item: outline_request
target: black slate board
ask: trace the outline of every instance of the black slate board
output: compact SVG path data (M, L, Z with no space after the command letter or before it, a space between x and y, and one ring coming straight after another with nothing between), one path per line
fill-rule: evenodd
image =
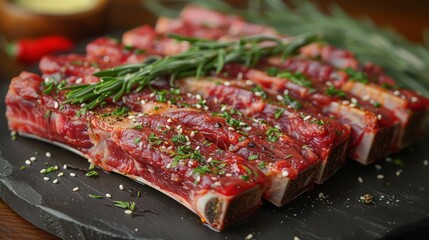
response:
M5 110L4 97L8 86L3 86L0 91L0 151L0 197L17 213L35 225L63 239L244 239L251 233L254 239L294 239L295 236L301 239L395 239L404 237L415 237L419 234L429 234L429 166L424 166L423 161L429 159L429 137L391 157L403 159L403 166L382 160L378 163L381 169L376 169L375 165L363 166L350 160L344 167L325 183L302 195L286 206L278 208L267 202L247 221L221 233L214 232L202 224L197 216L178 203L153 189L116 174L101 173L98 178L88 178L79 170L67 169L44 175L39 172L46 164L62 166L68 164L85 169L89 166L86 160L61 148L39 141L18 136L16 140L12 142L4 114ZM101 199L91 199L88 194L104 195L110 192L113 200L134 201L141 216L126 215L122 209L112 206L112 200L105 197ZM374 195L373 204L364 204L359 201L360 196L367 193ZM37 160L29 167L24 162L32 156L36 156ZM140 198L134 196L139 189L142 193ZM53 155L50 159L44 155L47 151ZM54 178L60 179L56 185L51 182ZM119 189L119 184L124 184L124 192ZM66 174L61 177L56 176L61 171ZM69 176L70 171L76 173L76 177ZM382 174L385 179L378 179L377 174ZM76 187L81 188L76 193L71 190ZM44 176L50 177L50 181L43 181ZM401 169L401 174L396 177L396 172ZM363 183L358 182L358 177L363 178ZM20 166L26 166L25 170L20 171ZM319 198L322 194L326 197Z

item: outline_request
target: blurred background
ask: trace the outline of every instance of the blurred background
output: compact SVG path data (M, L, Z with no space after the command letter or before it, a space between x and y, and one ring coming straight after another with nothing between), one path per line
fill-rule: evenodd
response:
M14 76L23 70L30 68L35 63L25 63L18 61L17 56L13 56L13 44L28 38L37 38L50 35L58 35L63 36L76 44L98 36L125 31L145 23L154 24L157 17L144 7L144 2L157 0L0 0L0 85L5 84ZM360 18L369 17L379 26L393 29L410 41L420 44L424 42L423 33L424 29L429 29L429 0L398 0L394 1L388 0L362 0L358 1L350 0L314 0L313 2L320 6L322 10L327 10L331 4L335 4L354 17ZM13 239L25 239L21 236L32 236L27 239L55 239L55 238L31 225L13 212L0 200L0 238ZM247 7L249 1L231 0L224 0L237 8ZM7 53L7 45L11 53ZM176 1L164 1L173 3Z
M18 62L12 57L7 55L5 49L6 44L24 38L34 38L46 35L57 34L70 38L77 43L85 39L109 33L127 30L145 23L153 24L156 19L155 15L145 8L143 3L150 0L33 0L0 0L0 43L2 47L0 51L0 76L9 77L15 75L27 66ZM352 16L360 18L367 17L373 19L376 24L383 27L394 29L409 40L419 43L423 42L423 29L429 29L429 1L423 0L398 0L394 1L386 0L362 0L358 1L346 0L313 0L325 11L331 4L336 4ZM224 0L238 8L247 6L249 1L231 0ZM162 2L171 3L178 2L170 0Z

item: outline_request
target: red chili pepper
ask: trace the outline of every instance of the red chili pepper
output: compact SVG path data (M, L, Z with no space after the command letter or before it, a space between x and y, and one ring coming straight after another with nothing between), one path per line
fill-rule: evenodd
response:
M13 42L9 42L6 46L6 50L8 54L16 59L21 63L30 64L34 63L41 59L44 55L54 53L56 52L69 50L74 47L74 42L68 38L63 36L54 35L51 35L38 38L33 38L21 39L17 41Z

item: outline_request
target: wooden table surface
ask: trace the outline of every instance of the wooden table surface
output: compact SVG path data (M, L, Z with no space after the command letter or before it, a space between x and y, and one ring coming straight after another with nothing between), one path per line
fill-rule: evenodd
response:
M429 15L427 12L429 5L428 1L422 0L400 1L378 0L380 1L364 0L359 1L343 0L332 1L326 0L318 0L322 7L326 7L329 3L334 2L338 4L348 12L355 16L368 16L375 20L379 25L392 27L409 39L418 42L423 42L422 33L423 28L429 29ZM110 0L107 10L108 18L104 31L107 33L122 30L130 29L144 23L154 23L154 16L142 7L139 0ZM16 239L49 240L58 238L34 226L22 218L14 212L0 199L0 239ZM13 59L8 58L6 54L0 50L0 83L7 84L10 78L29 67L28 66L16 63ZM231 1L234 2L242 2L240 1Z

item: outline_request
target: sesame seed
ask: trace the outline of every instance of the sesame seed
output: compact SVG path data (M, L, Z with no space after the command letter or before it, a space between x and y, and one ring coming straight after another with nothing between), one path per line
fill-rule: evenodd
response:
M236 130L232 127L228 127L228 130L232 131Z
M358 177L358 182L363 183L363 178L362 177Z
M12 137L17 135L17 132L15 131L11 131L10 133L10 137L11 135Z
M202 105L197 103L196 105L195 103L195 107L198 109L201 109L202 107Z
M108 198L111 198L112 197L111 194L107 193L104 195Z
M226 173L225 176L228 177L232 177L232 174L230 173Z
M288 95L289 94L289 90L287 89L284 90L284 95Z
M67 169L67 165L65 163L63 166L63 169Z
M277 100L282 101L284 99L283 96L279 95L277 95Z
M83 78L79 78L74 82L77 84L79 84L83 82Z
M283 177L287 177L289 174L289 172L287 171L282 171L282 175Z
M167 120L168 123L171 123L172 121L171 117L170 119L169 117Z
M230 86L232 84L228 81L225 81L224 84L226 86Z
M133 119L137 116L133 115L130 115L129 114L128 119Z
M413 96L411 99L411 102L417 102L418 100L418 98Z
M155 93L152 92L149 96L150 98L151 96L151 98L155 96Z
M134 231L137 232L138 230L138 228L135 228Z
M305 117L304 116L303 120L306 121L310 119L312 117L309 115Z
M59 103L56 101L54 101L54 108L57 109L59 108Z
M59 180L58 179L54 179L53 182L55 184L57 184Z
M245 130L248 131L252 130L252 127L248 126L250 127L246 127Z
M320 199L323 199L325 196L323 192L320 192L318 195L319 200Z
M377 179L384 179L384 175L380 174L378 174L377 177Z
M46 171L46 169L41 169L40 172L42 174L44 174Z
M387 162L392 162L392 158L390 157L386 157L385 160Z
M142 104L146 104L146 101L145 100L141 100L140 103Z
M57 173L59 174L56 176L61 177L65 174L63 172L59 172L61 173Z
M361 98L365 101L366 101L370 99L370 96L369 95L365 95Z
M253 239L253 234L248 234L245 238L245 240L249 240Z
M209 108L208 106L204 106L203 108L206 112L207 110L208 112Z
M200 174L199 176L198 174L195 180L196 182L200 182L201 178Z
M79 190L79 187L75 187L74 189L73 187L73 192L75 192Z
M396 96L399 96L400 94L401 93L397 90L396 90L392 93Z
M191 145L191 142L186 142L186 146L187 144L188 146Z
M357 105L355 103L351 103L349 106L353 108L355 108Z
M185 136L186 139L189 143L190 140L188 136L186 134Z
M50 152L46 152L45 155L48 159L49 158L52 156Z
M255 92L255 95L258 96L262 96L262 93L260 92Z
M126 214L130 215L134 212L132 210L128 210L128 209L123 212Z
M382 119L382 115L380 114L378 114L377 117L378 120L381 120Z
M36 157L32 156L34 157L30 157L30 161L36 161L37 160Z
M124 190L124 186L121 184L120 183L119 188L120 190Z
M226 110L227 106L226 105L222 106L222 107L220 111L223 112Z
M171 167L171 163L168 163L166 166L167 169L170 169Z
M346 105L350 104L350 102L346 100L345 100L341 102L343 103L342 104Z
M25 163L25 164L30 165L31 165L31 161L30 160L26 160Z
M168 125L165 125L166 129L169 130L172 128Z
M190 93L185 94L188 96L186 97L190 97L189 98L193 95Z
M251 86L249 85L253 85L253 82L251 80L247 80L246 79L245 84Z
M424 160L423 163L424 166L428 166L429 164L429 160Z
M356 104L358 102L356 98L352 97L351 100L351 102Z
M82 108L86 106L86 105L87 104L83 103L79 106Z
M44 177L43 180L45 181L49 181L51 179L48 177Z
M55 165L54 168L56 170L58 170L58 165Z
M395 175L398 176L400 176L401 172L402 174L402 169L398 169L400 170L396 171Z
M76 174L72 172L73 173L68 174L72 177L75 177L76 175Z
M207 159L207 162L211 162L213 159L214 158L210 157Z
M377 163L374 167L378 170L381 170L382 168L382 166L378 164Z
M198 100L201 100L202 99L201 95L198 94L194 97Z

